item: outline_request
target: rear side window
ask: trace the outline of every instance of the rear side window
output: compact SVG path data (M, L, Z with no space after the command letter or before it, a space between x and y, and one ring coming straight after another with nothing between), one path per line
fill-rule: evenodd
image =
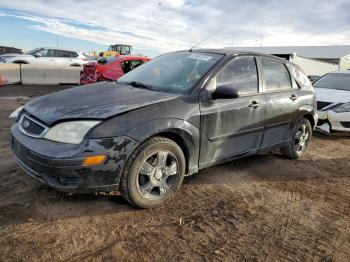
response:
M77 53L69 51L63 50L55 50L55 56L58 57L71 58L79 56L77 54Z
M292 88L291 76L290 76L289 72L284 64L279 62L268 59L265 59L261 58L262 70L263 77L265 84L266 91L272 91L284 89Z
M239 91L239 94L243 94L258 93L258 82L257 69L256 65L255 58L251 57L243 57L235 59L231 62L216 76L217 86L221 86L223 85L227 86L231 86Z

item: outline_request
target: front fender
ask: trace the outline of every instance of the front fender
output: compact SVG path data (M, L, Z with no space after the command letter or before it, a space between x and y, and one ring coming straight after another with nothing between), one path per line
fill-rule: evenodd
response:
M189 173L194 173L198 171L199 144L200 133L197 127L188 122L181 119L167 118L162 118L149 121L135 127L129 131L127 135L133 139L138 141L141 143L146 140L154 136L161 134L175 134L180 136L188 150L188 161Z
M103 123L91 131L87 136L87 138L114 137L123 136L127 136L140 143L141 143L154 136L161 134L174 134L181 138L187 148L187 152L189 173L194 173L198 171L199 141L200 133L198 127L188 121L181 119L168 117L155 119L146 121L142 121L141 115L132 117L125 115L119 116Z

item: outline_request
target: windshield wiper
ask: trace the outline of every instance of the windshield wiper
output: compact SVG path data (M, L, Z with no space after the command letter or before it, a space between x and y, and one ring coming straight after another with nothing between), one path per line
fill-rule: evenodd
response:
M121 82L117 81L119 84L130 85L134 87L142 88L150 90L153 90L152 86L145 84L141 82L136 81L126 82Z

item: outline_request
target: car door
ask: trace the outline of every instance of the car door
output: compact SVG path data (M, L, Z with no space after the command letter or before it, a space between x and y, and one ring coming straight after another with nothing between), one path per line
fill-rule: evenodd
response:
M249 152L259 147L263 136L265 115L265 98L264 94L260 93L260 84L255 57L249 56L234 58L211 80L203 92L214 92L219 85L231 86L237 89L239 94L239 98L225 99L205 99L200 103L201 121L200 167L205 167L229 157Z
M56 49L54 51L55 57L55 61L56 65L60 65L65 66L71 65L73 62L72 52L66 50L62 50Z
M267 147L281 143L288 140L292 122L297 116L300 104L298 100L298 87L291 75L286 65L280 61L268 58L261 57L259 60L259 65L261 66L261 70L263 82L263 88L266 98L266 115L265 132L263 140L262 147Z

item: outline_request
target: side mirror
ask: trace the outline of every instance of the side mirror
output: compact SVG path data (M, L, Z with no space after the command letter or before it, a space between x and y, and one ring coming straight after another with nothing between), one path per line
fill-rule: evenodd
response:
M42 56L42 54L41 53L37 53L33 55L34 57L38 58Z
M231 99L238 98L239 96L238 90L234 87L226 85L219 85L221 86L217 86L216 89L212 95L212 99Z

